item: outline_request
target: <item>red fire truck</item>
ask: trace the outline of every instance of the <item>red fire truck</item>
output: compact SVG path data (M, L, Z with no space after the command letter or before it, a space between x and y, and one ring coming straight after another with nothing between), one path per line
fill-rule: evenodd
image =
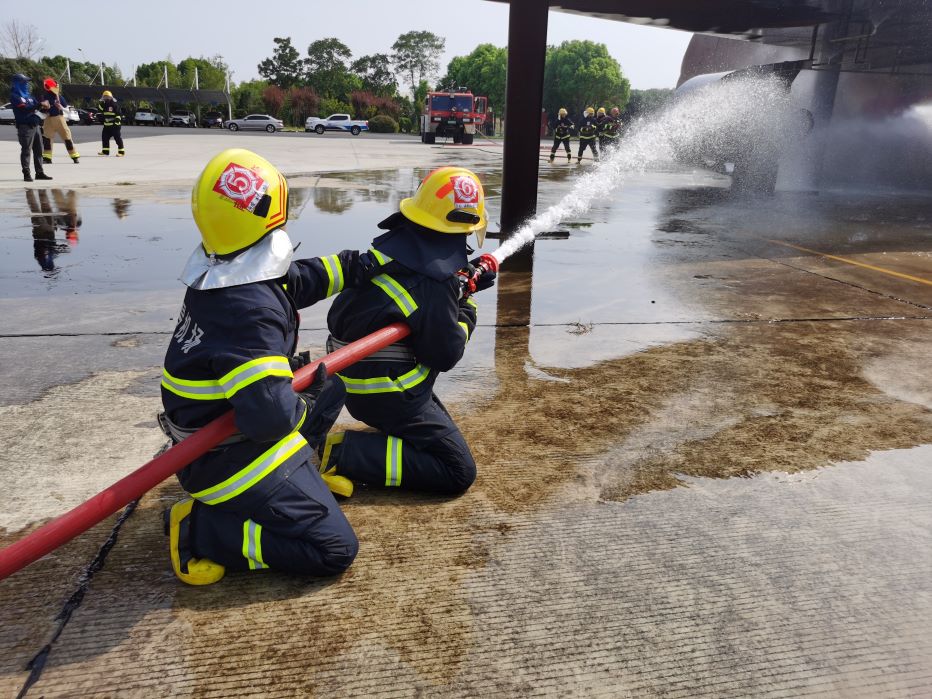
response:
M466 88L459 88L450 92L431 92L427 94L420 119L421 142L431 144L438 138L452 137L453 143L472 144L475 134L480 131L485 121L488 107L488 97L476 97Z

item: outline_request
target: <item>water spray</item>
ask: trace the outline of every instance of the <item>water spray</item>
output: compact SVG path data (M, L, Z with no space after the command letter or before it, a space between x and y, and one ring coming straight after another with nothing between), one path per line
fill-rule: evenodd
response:
M637 120L617 147L577 180L572 189L556 204L526 222L490 256L498 264L545 232L555 229L562 221L589 211L595 199L601 199L625 181L626 176L643 171L658 164L679 160L698 162L711 155L733 154L750 150L760 154L777 154L791 139L799 135L799 110L790 103L785 84L776 77L755 77L709 84L676 100L659 114Z

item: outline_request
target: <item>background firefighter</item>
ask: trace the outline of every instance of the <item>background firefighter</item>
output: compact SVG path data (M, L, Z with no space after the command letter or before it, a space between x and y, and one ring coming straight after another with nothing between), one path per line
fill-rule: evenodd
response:
M166 513L173 570L183 582L205 585L219 580L227 568L237 570L275 569L309 575L339 574L353 563L359 542L329 489L339 489L339 478L325 483L317 469L315 451L341 410L345 395L342 383L319 371L312 385L301 395L291 389L299 320L297 311L364 279L369 256L348 250L327 257L292 261L293 247L286 231L288 192L286 180L269 162L248 150L232 149L222 152L208 163L192 191L192 210L203 240L190 257L181 277L187 288L178 322L166 354L161 385L165 413L159 418L164 431L178 442L232 407L239 432L179 472L179 481L192 498L177 503Z
M577 163L581 163L584 152L587 148L591 149L594 160L599 160L599 153L596 144L596 140L598 132L598 124L595 115L595 110L591 107L587 107L578 130L579 136L579 147L577 157Z
M476 477L476 466L466 441L432 389L440 372L452 369L462 356L476 325L477 306L471 297L464 297L458 272L467 267L467 235L475 232L481 246L487 225L483 189L476 175L465 168L445 167L431 172L422 182L415 196L401 201L399 210L378 225L387 232L373 240L372 251L379 263L369 283L343 292L334 302L328 316L328 352L395 321L404 321L412 329L409 337L344 370L340 375L347 389L346 406L352 416L379 431L350 431L328 435L322 454L321 469L363 484L458 495L468 489ZM489 270L478 277L477 289L490 287L496 274Z
M117 156L122 158L125 154L121 131L122 117L118 105L111 92L107 90L102 93L102 97L98 105L103 121L103 128L101 133L102 149L98 155L109 156L111 137L115 140L118 149Z
M43 162L49 165L52 161L52 140L57 136L64 142L67 152L76 165L79 161L79 154L76 150L72 139L72 135L63 112L63 108L68 106L68 103L60 92L59 86L53 78L46 78L43 84L45 91L43 100L50 104L48 114L42 126Z
M601 115L599 121L599 142L600 150L604 156L616 146L620 127L621 126L620 113L618 107L613 107L609 114L605 114L603 109L600 109Z
M561 107L558 112L558 119L555 123L554 128L554 140L549 159L551 163L554 161L556 152L561 144L564 146L568 164L571 160L570 136L575 125L568 117L567 109Z

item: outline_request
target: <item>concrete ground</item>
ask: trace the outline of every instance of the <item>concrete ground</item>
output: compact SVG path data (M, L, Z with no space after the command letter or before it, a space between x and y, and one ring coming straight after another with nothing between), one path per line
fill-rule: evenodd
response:
M762 201L730 198L725 178L673 168L631 177L588 213L564 224L570 238L536 243L532 272L502 272L496 289L479 295L480 325L462 363L439 382L438 391L463 429L479 465L478 483L457 500L361 489L344 506L362 544L356 564L337 580L302 580L275 573L231 574L212 588L186 588L171 575L159 512L181 495L170 481L144 496L107 550L114 517L0 584L0 693L15 697L29 682L25 664L51 642L26 696L306 696L907 697L932 695L932 377L932 227L928 195L858 193L782 194ZM186 202L191 181L211 154L231 143L259 150L292 177L295 213L288 230L307 255L366 245L379 221L435 165L452 161L473 166L485 180L495 220L501 175L500 146L430 147L404 137L183 133L132 137L125 160L90 158L52 165L53 184L24 194L21 181L0 180L0 430L4 446L0 472L8 503L0 515L0 545L13 542L150 459L165 442L155 426L159 366L183 292L174 279L195 239ZM541 164L541 209L561 200L585 168ZM82 217L79 240L45 239L43 223L73 206ZM326 303L302 312L302 345L323 352ZM0 171L17 174L15 155L5 148ZM89 581L85 574L104 547L105 561Z

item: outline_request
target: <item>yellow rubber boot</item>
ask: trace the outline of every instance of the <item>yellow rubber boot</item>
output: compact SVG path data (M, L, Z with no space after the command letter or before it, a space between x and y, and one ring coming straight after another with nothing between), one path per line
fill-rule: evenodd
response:
M319 471L324 482L333 493L348 498L353 494L353 482L344 476L337 475L336 470L334 447L341 444L344 440L345 432L327 434L319 467Z
M171 562L174 573L181 581L191 585L207 585L215 583L222 579L225 573L225 567L206 558L198 559L192 557L188 548L188 541L189 517L194 503L194 499L185 499L173 505L170 510L167 517Z

